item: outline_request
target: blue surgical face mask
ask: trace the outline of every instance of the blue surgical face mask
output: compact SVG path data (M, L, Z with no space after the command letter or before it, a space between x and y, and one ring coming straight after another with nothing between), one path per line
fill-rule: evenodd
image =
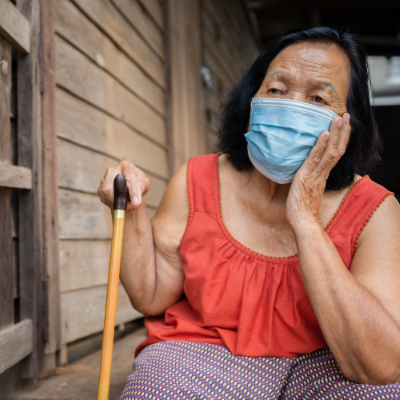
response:
M255 168L265 176L274 181L281 184L291 182L296 172L304 162L320 134L329 129L332 120L339 115L332 111L306 103L292 100L263 98L253 98L251 104L250 131L245 134L247 140L249 157Z

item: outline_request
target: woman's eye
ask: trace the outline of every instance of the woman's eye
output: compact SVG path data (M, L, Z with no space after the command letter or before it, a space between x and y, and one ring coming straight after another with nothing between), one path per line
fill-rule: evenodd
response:
M279 94L282 92L280 90L276 89L270 89L270 92L274 94Z
M314 101L318 103L322 103L325 101L319 96L314 96Z

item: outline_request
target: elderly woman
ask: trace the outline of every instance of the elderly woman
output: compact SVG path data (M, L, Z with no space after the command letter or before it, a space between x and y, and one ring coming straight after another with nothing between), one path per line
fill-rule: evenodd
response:
M366 56L352 35L321 27L285 34L267 47L244 75L224 107L219 142L221 153L192 158L173 178L152 221L147 216L144 197L150 184L143 171L126 161L107 171L98 192L103 203L111 207L113 198L112 185L115 176L120 172L127 178L131 202L126 220L121 271L121 280L135 308L146 315L147 339L137 347L133 374L128 378L122 399L289 399L400 398L400 309L400 206L391 193L365 175L379 159L380 142L370 105Z

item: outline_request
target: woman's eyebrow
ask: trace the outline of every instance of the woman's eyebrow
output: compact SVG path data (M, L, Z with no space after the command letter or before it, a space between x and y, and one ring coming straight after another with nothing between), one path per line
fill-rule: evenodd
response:
M318 82L318 86L319 85L330 88L331 89L337 94L337 92L334 86L331 84L327 82ZM273 72L268 75L267 74L267 78L277 76L282 76L286 75L284 73L279 71L274 71L276 72Z
M267 78L275 76L285 75L283 72L277 71L275 72L274 72L268 75Z
M318 84L331 89L337 94L337 92L333 85L327 82L318 82Z

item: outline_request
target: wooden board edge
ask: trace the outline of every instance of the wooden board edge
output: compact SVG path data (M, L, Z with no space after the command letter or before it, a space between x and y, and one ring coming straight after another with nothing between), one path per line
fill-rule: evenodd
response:
M6 164L0 163L0 187L14 188L19 189L32 189L32 171L28 168L22 167Z
M27 319L11 326L0 331L0 374L33 352L33 329L32 320Z
M0 0L0 35L4 37L9 43L24 53L30 53L30 26L29 21L25 18L11 1L7 0Z
M47 279L48 325L47 340L44 350L46 354L55 354L61 347L60 288L58 218L58 188L57 165L57 137L56 94L55 61L54 0L42 0L41 7L42 38L43 54L42 65L43 73L42 110L43 170L43 223L44 265Z

